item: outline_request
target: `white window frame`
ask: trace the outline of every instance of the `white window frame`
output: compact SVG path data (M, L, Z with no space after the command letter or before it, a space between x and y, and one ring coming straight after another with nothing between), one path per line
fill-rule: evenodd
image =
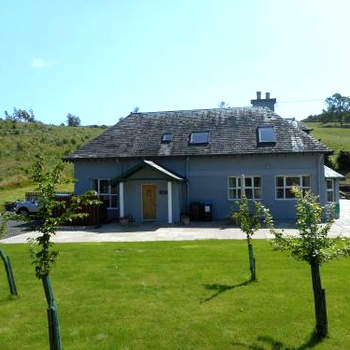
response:
M262 180L262 176L258 175L250 175L248 176L244 176L244 179L250 178L251 180L252 186L244 186L244 189L251 189L252 191L252 198L247 199L250 200L262 200L262 189L263 185ZM236 194L238 190L241 190L241 196L242 198L242 176L237 176L233 175L227 177L227 199L230 201L236 201L242 199L236 196L236 198L230 198L230 190L236 190ZM256 187L254 184L254 178L260 178L260 187ZM255 198L254 190L255 190L259 188L261 196L259 198ZM234 187L230 186L230 180L231 178L235 178L236 183L236 187ZM241 181L241 186L238 186L238 179L240 179Z
M327 178L326 181L326 199L327 203L334 203L335 201L335 183L334 179L330 178ZM328 201L328 193L332 193L332 201ZM332 188L328 188L327 182L330 181L331 181L332 185Z
M291 177L299 177L300 181L300 189L305 190L310 190L310 192L312 188L311 183L311 175L309 174L304 174L300 175L276 175L275 178L275 200L280 200L284 201L287 200L291 200L295 201L297 199L295 198L286 198L286 189L290 189L294 186L286 186L286 178ZM310 179L310 186L303 186L302 178L308 176ZM283 186L278 186L278 183L277 178L279 177L283 177ZM278 198L277 194L279 189L283 189L283 198Z
M116 210L119 208L118 201L117 199L116 203L116 207L112 207L111 205L112 201L112 197L114 197L118 198L118 193L112 194L111 191L111 179L109 178L93 178L92 181L92 187L94 187L94 182L97 181L97 193L99 197L102 196L108 196L109 198L109 206L106 208ZM100 182L102 181L107 181L109 182L108 187L108 193L101 193L100 190Z

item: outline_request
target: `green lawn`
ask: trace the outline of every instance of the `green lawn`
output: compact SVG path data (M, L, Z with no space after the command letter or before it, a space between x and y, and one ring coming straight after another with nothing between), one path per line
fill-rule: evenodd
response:
M267 241L255 241L258 278L258 283L244 283L248 279L247 252L245 241L197 241L193 242L83 244L59 244L60 256L52 275L52 280L59 308L63 345L64 349L288 349L350 349L350 259L343 259L327 264L322 270L323 281L326 289L329 314L330 337L318 344L310 340L314 324L313 303L309 270L306 264L297 262L281 253L272 252ZM15 300L10 298L3 269L0 272L0 349L47 349L46 307L41 283L35 279L26 245L4 245L5 250L11 258L20 296Z

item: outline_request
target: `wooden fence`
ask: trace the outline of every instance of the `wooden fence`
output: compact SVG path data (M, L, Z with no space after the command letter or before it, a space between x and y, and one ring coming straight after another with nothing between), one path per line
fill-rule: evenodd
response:
M102 203L98 205L83 206L81 210L77 213L86 213L89 215L82 219L77 219L66 223L66 225L71 226L94 226L102 224L106 222L107 217L107 213L106 206ZM66 207L69 207L71 200L73 194L69 192L61 192L56 195L55 201L64 201ZM39 192L26 192L26 199L29 200L37 199L39 196ZM65 209L63 208L57 208L54 213L55 216L61 216ZM91 197L92 200L98 199L97 195L96 197Z

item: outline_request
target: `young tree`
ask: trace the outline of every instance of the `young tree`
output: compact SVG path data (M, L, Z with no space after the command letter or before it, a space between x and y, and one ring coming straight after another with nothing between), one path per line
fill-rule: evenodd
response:
M232 212L232 216L237 220L240 227L242 231L246 234L247 244L248 246L249 262L251 277L251 281L256 281L256 266L254 254L252 241L252 237L256 231L260 229L261 227L262 218L264 217L266 209L264 207L260 202L253 201L250 210L249 201L245 195L243 195L241 200L237 202L238 209L240 210Z
M220 101L218 105L219 108L228 108L231 106L229 104L224 101Z
M319 202L317 196L308 191L304 193L297 186L293 190L296 196L297 204L296 208L297 214L297 218L296 225L299 232L299 236L284 235L283 232L277 232L273 225L273 220L270 214L267 215L267 222L271 231L274 235L273 245L275 249L288 252L295 258L299 260L305 261L310 265L311 271L314 300L317 335L321 338L325 337L328 332L328 327L326 303L325 291L322 287L320 272L320 265L334 258L350 254L350 241L343 238L332 239L328 238L328 233L333 222L332 215L333 207L322 207ZM322 221L326 217L326 222Z
M74 115L70 113L68 113L67 116L67 125L72 127L76 127L80 126L81 122L80 118L79 117Z
M56 233L57 227L73 220L86 217L88 214L81 212L85 205L96 205L101 202L91 198L92 193L88 191L85 195L72 197L68 206L65 201L56 201L56 185L62 182L62 175L63 167L62 163L57 164L52 170L45 170L43 160L40 156L33 166L33 181L36 185L39 195L38 200L40 204L37 216L40 221L39 225L37 229L42 235L33 240L31 248L36 277L42 281L43 286L48 306L47 312L48 318L49 328L50 350L56 350L61 349L61 345L59 324L57 308L49 275L58 255L58 251L53 249L53 244L50 240L52 236ZM59 216L55 215L58 209L63 209L63 213Z

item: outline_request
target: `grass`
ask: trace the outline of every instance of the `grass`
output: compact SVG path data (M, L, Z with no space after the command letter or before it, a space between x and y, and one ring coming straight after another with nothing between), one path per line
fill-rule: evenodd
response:
M319 139L336 153L338 151L343 149L350 152L350 128L328 127L323 127L321 123L312 122L304 123L313 129L311 133L316 139ZM346 184L350 184L350 172L344 173L346 179L340 183ZM337 122L333 125L339 126Z
M49 166L55 163L66 155L74 151L79 147L101 133L105 129L98 127L73 127L48 125L38 122L32 123L14 122L7 120L0 120L0 140L1 144L0 155L0 189L15 189L30 185L30 171L33 160L38 153L46 159ZM67 164L64 174L66 178L71 178L73 169L71 164Z
M330 334L323 342L319 342L312 335L314 320L313 302L309 269L305 263L297 262L281 253L272 252L267 241L255 241L258 282L250 283L246 280L249 274L245 241L196 241L190 242L112 243L106 244L65 244L57 245L60 251L59 260L51 276L59 309L63 345L64 349L285 349L350 349L350 289L348 278L350 271L350 259L338 260L323 266L322 275L327 294ZM47 349L46 307L41 283L35 279L26 245L5 245L4 249L11 258L20 296L16 299L10 298L3 269L0 270L0 349Z
M350 128L328 127L322 127L322 123L304 123L313 129L312 134L315 138L319 139L323 142L329 147L335 151L343 149L349 151L350 151Z

